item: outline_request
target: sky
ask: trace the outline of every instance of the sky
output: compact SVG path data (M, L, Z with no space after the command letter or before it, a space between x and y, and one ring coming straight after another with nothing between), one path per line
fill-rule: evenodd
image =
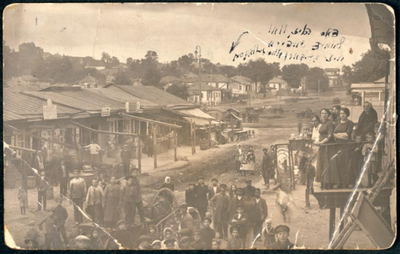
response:
M73 4L17 4L9 6L3 13L4 35L3 39L8 46L17 50L20 43L33 42L49 53L74 56L91 56L99 60L103 51L117 57L124 63L129 56L135 59L143 59L148 49L158 52L160 62L166 62L178 59L182 55L194 52L197 45L201 46L201 55L215 63L234 66L247 62L251 59L264 58L268 62L280 62L281 66L293 63L305 63L312 67L334 68L352 64L361 59L361 55L369 49L369 39L371 35L367 12L364 4L273 4L269 3L235 4L224 3L212 4L186 4L182 3L152 4L117 3L111 4ZM333 38L321 36L321 32L329 28L338 30L338 36ZM286 27L286 34L276 35L270 34L269 30L274 27ZM235 58L235 54L246 56L246 51L257 48L262 51L246 58ZM305 24L311 31L310 35L290 34L296 30L304 29ZM239 44L229 53L233 42L245 31L249 31L242 36ZM311 50L316 41L322 43L328 49ZM281 58L267 53L281 48ZM298 48L286 47L288 41L301 44ZM308 58L299 60L302 54ZM276 44L285 42L284 46ZM295 54L300 56L293 60Z

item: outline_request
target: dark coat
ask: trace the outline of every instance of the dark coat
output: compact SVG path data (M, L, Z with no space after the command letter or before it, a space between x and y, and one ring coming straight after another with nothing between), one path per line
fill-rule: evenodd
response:
M244 196L248 197L250 199L255 196L255 192L256 188L253 186L247 186L243 188L244 190Z
M247 212L249 204L249 200L248 198L244 196L243 196L240 201L237 196L235 198L231 199L230 217L231 219L236 212L237 206L238 205L243 205L244 207L244 211Z
M195 207L196 205L196 194L195 189L191 190L192 189L187 189L185 192L185 201L188 205L190 207Z
M214 224L219 223L224 220L228 221L230 209L230 200L231 198L227 195L229 194L222 195L222 193L219 193L213 197L210 201L210 205L213 209L213 220Z
M70 177L69 170L69 166L68 168L66 164L65 167L65 169L66 177L63 177L63 171L61 165L56 169L57 177L58 181L64 180L69 181Z
M211 200L211 198L221 191L219 187L217 187L216 193L214 190L212 185L209 189L208 194L208 199Z
M264 173L269 171L271 166L271 159L268 153L263 156L262 166L262 170Z
M229 223L233 226L238 226L240 230L239 234L240 236L240 238L245 239L247 232L247 228L249 225L249 218L247 214L245 213L243 213L239 220L239 216L236 212L232 218L231 222ZM233 221L234 220L236 221Z
M268 210L266 200L262 198L260 198L259 202L257 205L256 198L254 197L250 200L249 211L250 218L253 224L259 224L261 223L267 218L268 214Z
M199 186L201 185L197 185L195 186L196 200L196 207L207 207L208 205L208 200L207 196L208 192L208 187L207 185Z
M122 150L120 155L121 157L122 163L125 164L129 165L130 163L131 158L131 154L130 151L127 150L127 151Z
M355 133L358 134L362 135L363 137L364 138L367 133L375 131L374 130L374 126L377 121L378 121L377 112L372 108L370 112L367 115L364 110L363 112L362 112L357 123L357 125Z
M66 209L62 206L61 205L57 205L54 209L55 217L55 224L59 226L60 226L64 225L66 220L68 217L68 213Z
M201 240L206 244L206 249L211 249L212 247L212 239L215 238L215 232L212 228L208 227L209 228L202 228L200 231L201 236Z
M181 235L190 236L193 230L194 224L193 218L188 212L182 216L180 222L179 226L180 228L180 233Z
M294 246L293 242L292 244L288 239L287 242L283 244L281 242L277 241L276 242L271 244L270 247L270 249L279 250L292 249Z

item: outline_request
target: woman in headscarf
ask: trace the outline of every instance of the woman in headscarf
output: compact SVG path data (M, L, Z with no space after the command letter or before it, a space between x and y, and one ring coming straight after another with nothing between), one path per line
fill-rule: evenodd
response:
M235 167L237 173L240 173L241 160L242 154L242 148L241 144L238 144L237 147L235 155L236 167L236 169Z
M104 244L102 240L100 239L99 235L99 231L96 227L91 233L90 237L92 245L92 249L95 250L102 250L104 248Z
M165 227L163 231L163 240L161 242L161 249L166 250L164 249L168 249L165 243L165 241L170 240L175 240L175 249L178 249L178 244L174 235L172 228L168 227Z
M314 143L321 146L318 151L317 158L317 168L316 181L321 183L321 189L327 189L332 188L333 183L339 183L339 176L337 175L337 171L331 170L330 160L333 155L330 146L326 145L327 143L331 142L333 138L333 134L335 126L329 119L331 114L329 109L325 108L320 111L320 115L321 125L319 129L319 140Z
M174 191L174 186L171 182L171 178L168 176L166 176L164 182L164 183L161 188L168 188L173 191Z
M229 196L232 198L235 198L237 196L236 193L237 186L234 184L232 184L229 192Z
M340 120L337 125L334 131L334 139L335 143L342 143L345 145L334 145L337 151L342 150L335 159L336 161L336 169L338 173L340 180L338 188L345 187L345 188L350 184L354 184L353 174L349 167L350 158L349 157L351 149L348 144L343 143L348 143L351 139L354 126L354 123L347 118L350 116L350 111L347 107L342 107L339 114Z

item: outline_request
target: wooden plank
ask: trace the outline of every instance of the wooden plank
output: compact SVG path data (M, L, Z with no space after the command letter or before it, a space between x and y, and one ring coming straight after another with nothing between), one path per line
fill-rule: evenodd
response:
M351 222L346 224L346 225L343 230L333 243L332 242L331 248L334 249L342 249L344 245L353 232L357 226L357 223L354 223L353 221Z
M141 167L141 163L142 151L141 140L139 136L138 141L138 147L139 145L138 150L138 166L140 174L142 173Z
M105 131L93 129L84 125L77 123L73 121L70 122L84 129L88 130L92 133L105 134L117 135L132 136L139 136L138 134L132 133L114 132L109 131Z
M121 116L128 118L130 118L146 122L154 124L156 124L170 127L177 128L181 128L183 127L178 125L172 124L171 124L159 121L149 119L135 116L124 113L121 113Z
M330 208L329 226L329 241L331 241L332 240L335 229L335 222L336 212L336 208Z
M156 126L152 125L153 137L153 149L154 165L154 169L157 168L157 141L156 128L157 130Z
M366 198L364 194L360 193L359 195L360 201L360 207L359 212L357 217L357 223L364 232L370 239L377 248L382 249L388 248L394 243L395 235L391 228L384 219L377 211L370 201Z

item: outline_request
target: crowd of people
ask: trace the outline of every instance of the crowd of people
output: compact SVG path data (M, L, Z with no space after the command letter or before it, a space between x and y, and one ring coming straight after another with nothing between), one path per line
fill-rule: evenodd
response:
M378 173L381 168L381 160L384 146L383 144L384 130L377 118L377 113L373 108L371 103L365 102L364 109L356 125L349 119L350 111L348 108L335 105L331 109L325 108L320 111L320 115L313 115L311 118L311 124L313 127L311 138L318 149L316 159L316 181L321 183L321 189L343 188L347 188L355 185L362 169L365 164L367 170L368 180L367 187L372 187L378 179ZM376 147L373 145L379 136ZM311 163L308 163L309 168Z

